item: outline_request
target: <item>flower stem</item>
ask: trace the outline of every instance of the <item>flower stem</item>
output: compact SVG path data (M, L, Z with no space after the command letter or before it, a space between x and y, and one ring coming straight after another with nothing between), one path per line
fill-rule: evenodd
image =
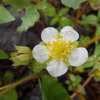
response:
M81 47L85 47L90 44L100 39L100 35L99 37L94 38L90 41L82 45L81 46Z
M0 95L2 95L10 90L20 84L26 81L38 78L41 76L39 75L45 74L45 72L42 72L34 74L22 79L17 82L16 82L11 85L9 85L11 86L6 89L0 92Z

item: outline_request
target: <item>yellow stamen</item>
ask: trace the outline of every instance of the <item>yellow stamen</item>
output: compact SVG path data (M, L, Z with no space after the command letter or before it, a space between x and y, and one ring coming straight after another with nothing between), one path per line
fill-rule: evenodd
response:
M57 35L56 34L55 39L58 39L60 37Z
M46 49L48 49L50 53L49 52L48 58L49 56L52 60L59 59L63 61L69 57L70 55L70 51L75 48L72 44L72 42L70 41L62 40L63 36L57 35L55 37L56 41L48 42L47 45Z
M48 55L48 57L51 57L51 55Z
M50 46L51 44L51 42L48 42L47 45Z
M61 58L62 61L65 61L63 60L65 59Z
M64 38L62 37L64 36L60 36L60 39Z
M76 47L72 46L71 49L74 49Z
M69 41L68 40L68 44L71 44L73 42Z
M46 47L46 49L49 49L49 47Z

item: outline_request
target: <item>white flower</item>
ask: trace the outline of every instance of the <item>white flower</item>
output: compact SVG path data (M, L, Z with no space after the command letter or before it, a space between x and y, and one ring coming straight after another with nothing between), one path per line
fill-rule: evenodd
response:
M59 34L58 32L55 28L51 27L45 28L42 32L41 36L42 40L45 44L44 45L40 44L36 45L33 49L33 57L39 62L44 62L50 59L50 61L47 66L46 68L48 72L49 72L51 76L55 77L65 74L68 69L68 66L69 64L73 66L78 66L82 65L86 61L88 57L88 53L86 49L82 47L76 48L74 45L75 41L79 38L79 34L71 27L69 26L67 26L63 28L62 29Z

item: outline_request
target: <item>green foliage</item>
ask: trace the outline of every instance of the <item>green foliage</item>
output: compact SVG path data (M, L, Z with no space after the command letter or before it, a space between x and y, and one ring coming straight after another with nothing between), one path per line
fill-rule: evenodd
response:
M81 24L85 25L86 24L95 24L99 21L98 20L97 16L96 16L92 14L88 14L90 15L85 16L87 15L83 15L82 18Z
M43 63L37 62L34 58L31 62L33 63L31 64L27 67L35 72L38 72L42 70L42 69L46 67L46 62Z
M71 100L68 94L67 92L66 94L66 89L65 91L64 87L62 87L60 83L59 83L53 78L47 75L42 75L41 78L41 82L40 80L42 92L43 98L43 100Z
M62 16L68 12L69 10L69 8L63 8L58 12L58 16Z
M2 0L6 3L8 3L13 6L14 12L18 13L21 9L23 9L32 5L32 3L31 3L27 0Z
M1 50L0 51L0 59L8 59L9 58L8 54Z
M50 23L50 25L56 25L54 24L59 23L60 24L58 28L58 30L61 30L62 27L67 26L72 26L73 27L74 26L73 21L69 18L63 15L66 15L68 13L69 9L70 8L63 8L58 12L59 13L55 15L52 19Z
M45 3L45 6L43 3L43 8L42 9L47 16L51 16L52 17L56 15L56 11L54 7L50 4L49 3Z
M30 27L32 27L35 23L35 22L39 20L39 16L40 17L38 12L36 8L33 6L31 7L26 8L26 14L22 19L22 25L16 30L19 32L25 31Z
M91 40L89 36L81 36L79 40L80 42L80 44L84 44L90 41Z
M95 56L96 56L100 55L100 44L98 44L95 49L94 52Z
M96 37L100 36L100 26L98 25L96 26L95 37Z
M15 20L15 19L6 8L1 5L0 6L0 21L1 25L3 23L5 23Z
M57 16L53 18L52 17L52 21L51 19L50 25L54 25L59 21L59 17Z
M61 17L59 20L60 24L62 27L67 26L74 26L72 20L67 17Z
M11 90L1 96L0 95L0 100L18 100L18 95L15 89L11 89Z
M75 9L78 9L79 8L79 4L87 0L61 0L62 4L66 5L64 6L69 6Z
M3 76L3 78L10 78L14 79L15 76L13 72L9 70L7 70Z
M72 85L77 89L78 89L82 86L80 82L82 81L82 78L78 75L69 74L69 77L72 82ZM67 79L66 84L69 85L68 88L69 91L72 91L73 89L71 85L70 86L70 81L68 80ZM85 94L85 90L84 87L81 91L82 94Z

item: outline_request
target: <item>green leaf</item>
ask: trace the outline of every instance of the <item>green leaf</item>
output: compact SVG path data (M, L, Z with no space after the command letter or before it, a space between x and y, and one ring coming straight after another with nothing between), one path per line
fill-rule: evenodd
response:
M77 83L80 83L82 79L78 74L76 77L77 81L76 79Z
M46 62L40 63L42 62L36 62L38 61L34 60L33 59L32 64L31 64L27 67L35 72L38 72L42 70L42 69L46 67Z
M69 11L69 8L63 8L58 12L58 16L61 16L65 14Z
M81 44L84 44L90 41L91 40L89 36L81 36L79 40Z
M8 59L9 57L4 51L0 50L0 59Z
M100 55L100 44L98 44L95 49L94 52L95 56L96 56Z
M89 15L85 16L87 15L83 15L82 18L81 24L85 25L86 24L96 24L98 21L98 19L96 15L90 14Z
M71 80L71 81L75 82L76 81L76 77L72 74L69 74L69 76Z
M54 7L50 4L49 3L45 3L45 6L43 8L44 13L48 16L52 17L56 15L56 11ZM44 5L44 4L43 3L43 5Z
M59 17L55 17L51 20L50 25L54 25L59 21Z
M1 96L0 95L0 100L18 100L18 95L15 89L11 89L11 90Z
M15 19L6 8L1 5L0 6L0 21L1 25L3 23L5 23L15 20Z
M100 26L98 24L96 27L95 35L96 37L100 36Z
M70 81L68 79L65 83L68 85L70 85Z
M64 4L66 6L70 6L75 9L78 9L79 8L79 4L87 0L61 0L62 4Z
M3 76L3 78L10 78L14 79L15 76L13 72L9 70L7 70Z
M97 16L98 18L99 23L100 21L100 10L98 10Z
M43 100L71 100L68 93L66 93L66 91L64 87L61 87L63 86L59 83L53 78L47 75L42 75L41 78L43 80L40 81L41 85L42 92L43 96Z
M23 0L2 0L6 3L8 3L13 6L14 12L18 13L20 10L32 5L33 4L29 2L31 1Z
M60 24L62 27L67 26L72 26L73 28L74 25L72 21L72 20L67 17L61 17L59 20Z
M17 31L20 32L25 31L30 27L34 26L35 22L38 21L40 16L37 10L33 5L32 7L30 7L26 8L26 15L22 18L22 22L23 21L21 26L19 27L18 27Z
M84 71L84 67L82 66L77 66L75 69L75 71L83 72Z
M85 94L85 89L83 88L80 92L83 94ZM77 85L77 89L78 89L83 85L79 84Z
M68 88L69 91L72 91L73 89L71 85L69 85Z
M81 65L85 68L89 68L93 66L94 66L95 62L93 60L97 59L96 58L96 57L97 56L93 55L89 57L86 63L86 64ZM94 62L91 62L92 60ZM91 63L88 63L89 62Z

